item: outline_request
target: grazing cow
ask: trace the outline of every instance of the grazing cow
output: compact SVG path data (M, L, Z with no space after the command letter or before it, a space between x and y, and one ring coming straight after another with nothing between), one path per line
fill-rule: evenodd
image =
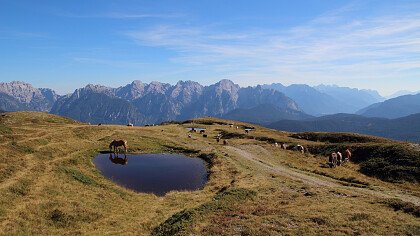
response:
M349 149L346 149L344 153L344 161L346 162L351 160L352 153L351 152Z
M245 129L245 133L249 133L249 130L247 129Z
M118 153L118 147L123 146L124 148L124 155L127 151L128 145L127 146L127 141L125 140L114 140L110 143L109 148L110 152L111 152L113 147L113 153Z
M99 123L98 126L101 126L103 124Z
M203 137L206 138L208 137L207 134L203 134Z
M236 126L236 129L239 129L239 126Z
M341 152L337 152L337 165L340 166L343 162L343 158Z
M330 167L331 168L336 167L337 161L337 153L334 152L330 154L329 159L329 163L328 163Z
M223 140L223 145L228 145L228 144L227 140Z
M304 147L301 145L297 145L296 148L296 150L302 153L302 155L305 151Z
M275 147L278 147L278 143L276 141L274 144Z
M192 135L190 134L188 134L188 138L192 138Z
M281 148L286 150L288 147L288 145L284 143L282 143L281 146Z
M217 144L218 143L220 142L220 137L218 137L220 136L216 137Z
M200 134L206 133L205 132L205 130L200 130Z
M233 128L233 124L230 124L230 127Z

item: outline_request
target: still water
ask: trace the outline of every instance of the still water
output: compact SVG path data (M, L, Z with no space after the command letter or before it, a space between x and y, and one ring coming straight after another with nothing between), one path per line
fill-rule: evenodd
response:
M176 154L139 154L127 155L125 159L123 153L116 157L112 154L99 154L93 161L95 165L104 176L122 186L140 192L153 193L157 195L162 196L171 191L196 190L203 188L207 180L207 169L204 161L199 158L192 158Z

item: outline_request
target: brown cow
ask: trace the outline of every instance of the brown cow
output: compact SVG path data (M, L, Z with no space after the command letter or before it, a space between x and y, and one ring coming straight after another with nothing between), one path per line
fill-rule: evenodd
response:
M125 140L114 140L110 143L109 148L110 152L112 151L112 147L114 149L114 153L117 153L118 151L118 147L123 146L124 148L124 153L128 152L127 151L128 145L127 146L127 141Z

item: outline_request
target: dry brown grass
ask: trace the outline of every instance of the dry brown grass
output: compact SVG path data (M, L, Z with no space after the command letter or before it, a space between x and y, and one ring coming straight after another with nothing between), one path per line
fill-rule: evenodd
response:
M228 127L229 121L206 118L195 120L193 125L207 128L208 139L196 134L189 140L185 128L191 124L175 124L151 127L133 127L106 125L100 126L90 126L59 117L43 113L22 112L8 114L0 119L0 149L4 155L0 160L0 232L8 235L27 234L50 235L86 234L93 235L126 234L147 235L153 232L158 235L168 231L174 234L239 235L329 234L340 235L383 235L420 234L420 221L412 214L406 213L383 203L387 198L398 199L418 206L419 186L411 183L389 183L361 174L358 170L358 165L352 164L334 169L323 168L324 158L278 149L268 142L245 138L229 140L229 147L216 143L213 138L220 129L230 132L244 132ZM192 192L172 192L163 197L130 191L104 178L92 163L92 158L100 151L107 149L107 144L114 138L127 138L131 152L153 153L175 151L190 152L194 150L207 154L213 153L215 157L209 181L203 190ZM305 145L314 142L290 138L287 133L257 127L249 135L268 138ZM242 127L249 124L234 122Z

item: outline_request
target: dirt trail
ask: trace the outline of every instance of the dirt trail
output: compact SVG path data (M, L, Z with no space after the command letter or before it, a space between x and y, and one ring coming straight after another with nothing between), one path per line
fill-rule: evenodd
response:
M307 184L317 186L338 187L339 185L333 182L327 181L322 180L322 179L307 175L297 172L290 168L283 166L277 165L273 165L264 161L263 161L251 153L245 150L232 146L228 146L225 148L238 154L242 157L257 164L266 169L275 173L294 180L298 180L302 181Z
M404 201L412 203L419 206L420 204L420 198L407 194L399 193L393 190L389 190L386 192L380 192L373 190L341 185L337 180L323 176L318 175L310 173L301 172L295 169L282 165L274 165L262 159L250 152L239 147L229 146L225 146L225 149L231 153L235 154L241 158L244 158L254 163L267 170L291 179L301 181L306 184L318 187L323 187L340 188L350 190L357 193L362 194L372 195L376 197L383 198L397 198ZM272 155L269 151L260 146L258 146L260 152L266 155Z

